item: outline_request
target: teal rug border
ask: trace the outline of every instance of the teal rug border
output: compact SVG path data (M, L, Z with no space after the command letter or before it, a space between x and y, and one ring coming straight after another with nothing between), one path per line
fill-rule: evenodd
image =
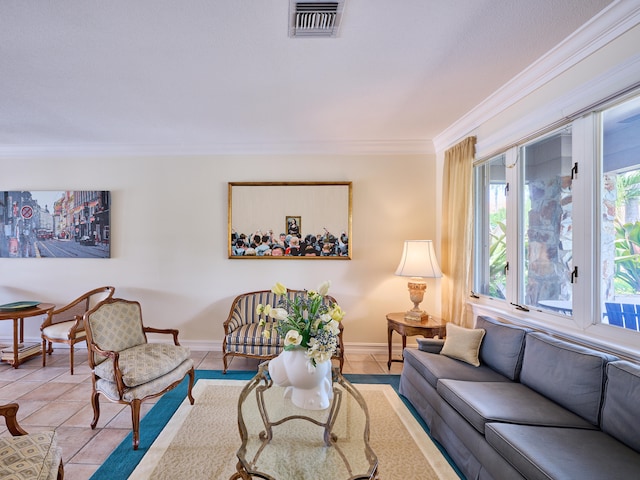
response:
M140 445L137 451L132 449L132 433L128 434L92 476L89 480L126 480L136 467L169 420L174 414L186 396L188 383L186 378L179 386L163 395L160 399L141 421L140 430ZM438 442L432 438L428 428L408 400L398 393L400 375L375 374L345 374L344 376L352 383L386 384L391 385L407 407L443 455L454 469L460 478L464 478L447 453ZM255 375L255 371L228 371L225 375L219 370L196 370L195 380L208 379L249 380Z

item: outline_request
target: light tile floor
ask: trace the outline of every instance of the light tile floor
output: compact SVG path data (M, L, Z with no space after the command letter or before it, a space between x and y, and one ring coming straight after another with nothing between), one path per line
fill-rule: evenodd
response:
M18 420L21 426L29 432L56 428L59 443L62 447L66 480L87 480L131 430L130 407L109 402L101 396L100 400L101 409L99 422L95 430L90 429L93 413L90 403L91 384L89 367L83 350L76 350L75 374L70 376L68 350L58 348L47 360L47 367L41 367L41 357L35 357L25 362L17 370L5 363L0 363L0 404L15 402L19 403ZM344 373L369 374L399 374L402 370L402 363L392 362L391 372L387 371L387 355L353 354L345 357ZM192 355L197 369L222 370L222 356L220 352L195 351ZM231 370L256 370L257 361L237 357L230 364ZM142 403L142 417L150 410L157 398ZM4 422L0 422L0 436L9 435Z

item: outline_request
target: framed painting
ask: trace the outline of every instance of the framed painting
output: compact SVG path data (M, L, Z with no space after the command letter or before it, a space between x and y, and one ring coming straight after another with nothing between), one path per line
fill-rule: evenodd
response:
M352 182L229 182L228 187L228 257L232 259L305 259L350 260L352 253L351 231L352 225Z
M15 258L110 258L110 191L0 191L0 224L4 232L0 239L0 257Z

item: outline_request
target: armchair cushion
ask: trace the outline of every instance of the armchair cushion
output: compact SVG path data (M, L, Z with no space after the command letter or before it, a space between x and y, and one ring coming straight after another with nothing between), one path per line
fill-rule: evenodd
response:
M143 329L140 315L140 307L138 303L124 302L104 303L91 314L91 325L93 342L103 350L116 351L120 352L134 346L147 343ZM96 363L104 361L104 357L100 357L94 356Z
M121 399L118 391L116 383L102 379L96 380L96 389L113 401L123 400L125 402L131 402L135 400L141 400L154 395L167 389L174 383L183 379L194 366L194 361L190 358L181 363L178 367L166 374L148 382L132 388L126 388Z
M119 355L119 366L122 373L123 383L128 387L135 387L152 381L172 371L190 357L190 348L170 344L146 343L122 350ZM95 372L100 378L112 382L116 382L113 361L106 361L95 366Z
M62 459L62 449L56 445L55 431L45 431L44 432L13 437L0 437L0 478L5 478L13 480L53 480L57 478L59 469Z

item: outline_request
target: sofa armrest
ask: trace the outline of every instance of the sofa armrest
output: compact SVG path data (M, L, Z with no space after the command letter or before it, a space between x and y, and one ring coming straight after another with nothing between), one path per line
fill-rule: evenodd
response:
M417 341L419 350L430 353L439 354L444 344L444 339L430 338L418 338Z

